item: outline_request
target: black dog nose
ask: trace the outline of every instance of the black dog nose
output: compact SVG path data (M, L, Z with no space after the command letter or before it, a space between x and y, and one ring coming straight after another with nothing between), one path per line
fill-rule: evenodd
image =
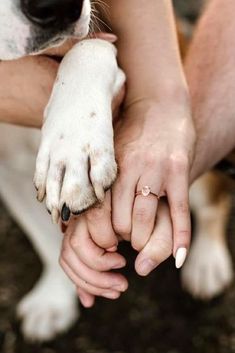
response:
M51 27L56 26L62 29L66 28L69 25L76 22L80 18L82 10L84 0L21 0L22 11L31 22L42 27L46 26Z

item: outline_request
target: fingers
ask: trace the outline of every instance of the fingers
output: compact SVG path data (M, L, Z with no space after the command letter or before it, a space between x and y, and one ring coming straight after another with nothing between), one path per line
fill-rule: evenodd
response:
M90 294L82 289L78 287L77 289L77 293L79 297L81 304L86 308L90 308L94 305L95 301L95 296Z
M94 304L94 296L102 296L111 299L115 299L119 297L121 292L124 292L128 286L126 279L121 275L116 273L106 272L102 272L97 267L100 268L104 271L111 269L113 263L115 268L117 268L117 263L122 265L126 263L121 255L114 253L107 253L108 257L104 260L105 256L104 250L100 249L92 240L89 236L85 216L81 216L78 220L71 221L65 236L60 260L60 264L66 273L75 284L78 289L79 296L84 306L89 307ZM76 250L84 248L82 252L84 255L85 261L84 263ZM89 267L86 263L91 264L93 268ZM78 241L82 238L82 242ZM92 248L91 252L88 251ZM98 264L96 268L95 264Z
M92 208L86 212L86 216L89 234L90 234L94 242L100 247L107 250L117 251L118 240L114 232L111 219L111 196L110 192L106 192L105 201L100 206Z
M64 269L65 264L70 268L76 277L75 285L86 290L87 288L83 285L89 284L94 287L100 288L102 290L109 289L109 288L115 291L122 291L126 290L126 282L123 276L109 272L100 272L92 270L82 263L78 257L74 253L71 247L68 251L69 256L65 256L61 259L61 263ZM64 241L68 243L63 246L69 248L69 243L66 237ZM90 293L93 294L95 293Z
M80 260L87 266L91 269L98 271L108 271L112 269L119 269L125 266L126 264L124 257L117 253L113 253L105 252L105 250L97 246L92 239L89 233L85 216L80 216L78 220L73 220L66 234L69 237L71 246L73 250ZM66 251L64 254L66 255Z
M96 287L83 280L62 260L61 261L61 265L63 269L68 276L75 284L78 287L94 296L101 296L110 299L116 299L120 296L120 292L116 290L106 289Z
M123 169L121 176L120 174L118 178L113 187L112 192L112 221L115 232L119 235L125 240L130 240L132 225L132 212L135 194L137 180L135 180L135 176L131 176L125 177L127 175Z
M150 239L143 250L138 254L135 264L136 272L142 276L146 276L164 261L172 254L173 244L172 231L172 227L171 220L169 212L168 207L163 201L160 201L159 206L157 222L154 229Z
M179 173L174 175L174 177L169 182L167 190L168 199L172 221L173 227L173 234L174 244L173 253L175 257L176 261L176 267L178 268L182 267L186 259L187 253L190 245L191 235L191 224L189 202L189 189L187 175L186 173Z
M142 250L148 241L153 231L155 222L158 203L158 196L160 193L160 185L156 185L156 180L161 180L160 177L156 177L153 181L153 175L146 175L145 177L140 179L137 187L137 191L140 195L136 195L134 203L132 219L132 225L131 242L134 249L138 251ZM150 188L145 185L154 186ZM151 194L150 191L152 191L155 195Z

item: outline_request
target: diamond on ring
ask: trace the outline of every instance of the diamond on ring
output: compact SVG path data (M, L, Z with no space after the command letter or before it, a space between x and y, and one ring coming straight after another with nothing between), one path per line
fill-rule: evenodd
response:
M144 186L141 191L142 195L145 197L149 196L151 192L151 190L149 186Z
M141 190L136 192L135 195L136 196L140 196L149 197L147 196L152 195L158 198L156 199L159 199L159 196L151 191L151 188L148 186L144 186Z

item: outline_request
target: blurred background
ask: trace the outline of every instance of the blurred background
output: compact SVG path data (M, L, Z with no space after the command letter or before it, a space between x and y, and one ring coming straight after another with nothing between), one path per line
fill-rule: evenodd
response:
M30 344L25 342L20 332L20 325L15 316L15 307L20 298L31 289L41 272L41 265L38 258L27 239L11 218L2 204L0 204L0 353L135 353L230 353L235 352L235 284L224 295L209 303L202 303L194 300L182 290L178 272L174 268L174 262L170 260L163 265L153 274L145 279L136 276L133 267L134 254L127 245L123 245L121 250L129 260L128 266L124 272L129 280L130 286L128 292L115 302L98 299L94 308L87 310L81 308L81 317L70 332L59 337L55 341L43 344ZM189 34L196 20L201 8L201 0L175 0L176 13L186 22ZM230 236L230 248L235 249L234 239ZM235 232L231 224L227 232L231 235Z

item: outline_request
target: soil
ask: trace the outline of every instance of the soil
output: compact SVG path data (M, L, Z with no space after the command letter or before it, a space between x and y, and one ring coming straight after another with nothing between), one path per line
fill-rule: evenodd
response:
M203 303L195 300L182 290L180 280L180 273L174 269L173 260L166 261L154 274L145 279L139 277L134 273L133 264L135 254L125 243L121 247L121 251L129 259L129 263L124 272L129 280L130 286L128 291L116 302L98 299L94 308L87 310L81 308L81 318L67 334L58 337L55 341L43 344L29 344L25 342L20 332L20 325L15 316L15 307L20 298L31 289L40 275L42 265L27 239L11 218L2 204L0 204L0 317L0 353L144 353L235 353L235 285L231 286L224 295L208 303ZM178 9L190 19L196 19L195 1L183 0L177 0ZM231 224L228 230L230 248L235 249L233 236L234 230ZM189 6L192 2L195 6Z

